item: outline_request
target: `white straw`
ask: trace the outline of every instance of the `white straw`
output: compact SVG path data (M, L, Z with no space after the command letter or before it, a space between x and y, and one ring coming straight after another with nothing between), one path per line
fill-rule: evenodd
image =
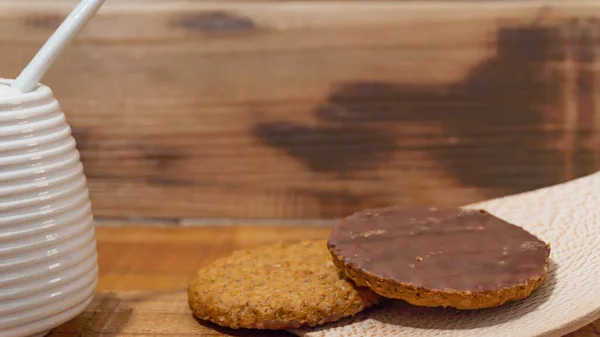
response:
M35 88L41 79L58 56L81 29L95 14L105 0L82 0L72 12L68 16L21 73L12 83L12 87L18 89L21 93L26 93Z

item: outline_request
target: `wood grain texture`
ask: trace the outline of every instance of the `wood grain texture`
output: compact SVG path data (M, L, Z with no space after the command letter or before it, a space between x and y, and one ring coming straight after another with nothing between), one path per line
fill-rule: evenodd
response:
M53 88L73 128L88 177L96 217L213 218L327 218L343 216L358 209L393 204L431 204L454 206L549 185L581 176L600 168L600 86L598 70L600 4L592 2L515 1L457 2L385 2L287 1L281 2L121 1L106 4L43 80ZM72 1L38 2L4 1L0 3L0 74L13 78L71 8Z
M211 226L196 228L169 227L155 228L135 226L123 227L98 227L97 231L100 271L98 291L134 291L159 290L172 291L185 290L195 271L219 257L224 256L237 249L250 248L279 241L295 241L299 238L314 239L328 238L330 226L290 227L285 229L279 226L260 226L255 223L248 223L242 225L225 227Z
M310 239L326 239L331 227L301 226L294 227L264 226L249 224L233 227L160 228L143 226L129 227L98 227L97 232L100 272L97 296L84 313L50 333L50 337L93 336L130 337L141 336L292 336L284 333L261 333L254 331L234 331L196 322L188 308L185 288L197 269L236 249L255 247L280 240L293 241L303 238ZM600 321L568 336L573 337L594 336L600 326Z

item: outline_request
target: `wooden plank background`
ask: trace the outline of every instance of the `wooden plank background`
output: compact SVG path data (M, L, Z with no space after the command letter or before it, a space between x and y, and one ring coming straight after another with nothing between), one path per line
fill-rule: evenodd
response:
M267 2L249 1L113 1L108 1L95 18L63 54L44 80L55 92L71 124L81 152L97 218L154 218L175 223L191 218L266 219L335 218L362 208L393 204L457 205L532 189L586 175L600 169L600 3L584 1L382 2L296 1ZM14 78L76 2L0 0L0 75Z

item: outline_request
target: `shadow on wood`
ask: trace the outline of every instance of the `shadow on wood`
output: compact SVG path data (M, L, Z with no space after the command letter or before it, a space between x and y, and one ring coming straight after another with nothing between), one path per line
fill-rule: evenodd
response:
M325 103L314 110L318 125L306 125L283 120L258 123L253 130L255 137L297 159L312 171L329 174L341 182L352 179L357 172L385 167L389 158L396 153L420 152L432 157L442 167L464 185L482 189L504 188L507 195L550 185L591 173L600 167L600 101L596 97L599 90L600 25L597 20L569 21L556 25L507 26L498 30L495 56L477 65L459 82L441 85L415 85L400 83L359 81L342 84L329 95ZM416 124L440 125L446 140L433 146L413 144L414 134L402 134L403 125ZM387 201L361 200L365 197L345 192L326 196L319 201L324 205L343 204L342 210L354 208L358 205L379 206Z

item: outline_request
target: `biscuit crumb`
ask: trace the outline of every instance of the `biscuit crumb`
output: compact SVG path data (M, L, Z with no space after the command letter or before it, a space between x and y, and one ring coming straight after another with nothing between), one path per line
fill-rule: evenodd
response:
M529 242L525 242L520 246L524 251L529 250L536 250L544 246L542 243L538 242L528 241Z
M381 235L386 233L386 231L384 230L372 230L360 234L359 236L366 238L373 235Z

